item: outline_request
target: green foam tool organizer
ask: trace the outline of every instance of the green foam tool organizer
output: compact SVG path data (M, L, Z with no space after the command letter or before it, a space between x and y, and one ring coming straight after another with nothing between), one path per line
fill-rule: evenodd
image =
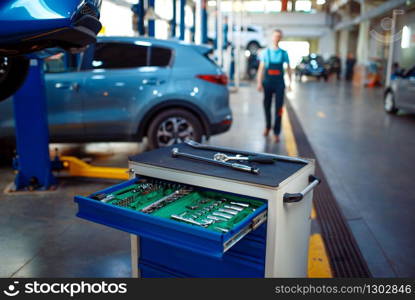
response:
M203 190L196 188L191 188L178 184L172 184L167 182L159 181L155 183L144 181L127 187L110 194L106 195L104 201L110 204L137 211L141 211L162 218L172 219L178 222L183 222L195 226L201 226L207 229L222 232L226 232L232 229L235 225L243 220L264 203L254 199L249 199L242 197L219 192Z

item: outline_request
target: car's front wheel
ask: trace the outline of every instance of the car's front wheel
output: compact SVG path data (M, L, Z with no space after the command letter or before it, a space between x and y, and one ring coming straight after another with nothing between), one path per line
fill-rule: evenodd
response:
M394 95L392 91L390 90L386 92L384 98L384 110L388 113L395 114L398 110L396 107L395 102Z
M202 124L194 114L186 110L177 108L175 109L169 109L161 112L152 120L148 128L147 135L149 148L151 149L168 146L185 141L187 139L191 139L200 142L203 134Z

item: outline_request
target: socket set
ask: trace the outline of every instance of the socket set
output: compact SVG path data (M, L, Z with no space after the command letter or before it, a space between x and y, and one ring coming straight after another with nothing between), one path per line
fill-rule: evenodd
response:
M165 218L179 222L212 230L217 232L226 233L254 212L263 202L253 199L221 192L202 189L156 179L141 179L129 186L111 193L98 193L91 196L91 198L108 204L125 208L158 217Z

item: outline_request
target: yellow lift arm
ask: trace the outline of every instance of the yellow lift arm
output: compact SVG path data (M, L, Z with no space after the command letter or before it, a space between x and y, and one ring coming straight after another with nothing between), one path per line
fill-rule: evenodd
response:
M60 160L62 161L64 169L68 170L68 171L71 176L88 177L99 178L116 179L125 180L129 179L129 174L127 168L106 167L98 166L94 166L87 163L78 158L71 156L60 156Z

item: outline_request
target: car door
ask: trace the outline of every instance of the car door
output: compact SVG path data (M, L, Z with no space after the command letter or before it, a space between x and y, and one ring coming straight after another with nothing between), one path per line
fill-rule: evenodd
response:
M160 87L166 83L166 75L156 66L150 66L151 43L138 41L134 42L101 42L96 44L91 62L84 72L86 79L85 84L83 112L83 119L87 136L103 139L118 140L128 139L137 129L137 112L147 101L159 97Z
M45 79L47 102L48 111L49 133L52 140L72 140L80 137L84 134L84 130L82 120L82 97L81 90L83 83L83 77L78 71L79 59L78 55L67 53L59 53L46 59L44 64L45 72Z
M405 78L401 78L397 79L399 80L397 95L396 99L398 108L399 107L406 108L408 109L415 110L415 96L414 98L415 92L415 68L414 68L407 74L406 74Z

